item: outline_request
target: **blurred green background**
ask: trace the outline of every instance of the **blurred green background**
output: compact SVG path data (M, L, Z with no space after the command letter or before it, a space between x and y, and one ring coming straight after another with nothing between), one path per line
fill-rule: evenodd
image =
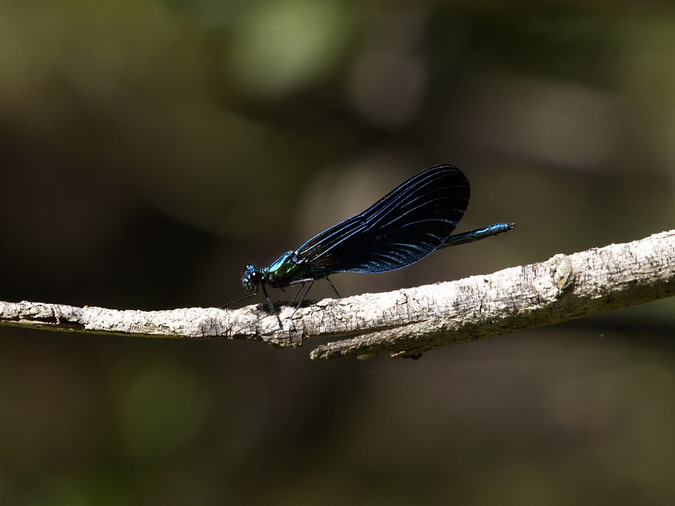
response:
M376 276L340 275L332 279L344 295L450 280L645 236L674 227L675 203L675 7L669 2L529 2L281 0L4 1L0 5L0 299L147 309L220 305L244 294L239 279L244 263L264 265L333 223L361 210L412 174L437 162L460 165L472 182L472 202L458 232L500 221L517 221L517 230L497 238L440 252L405 270ZM31 332L0 328L0 505L440 504L663 505L675 502L675 346L675 302L666 300L576 322L431 352L418 361L310 362L307 348L281 351L242 342L185 342ZM315 299L331 293L322 286L311 293Z

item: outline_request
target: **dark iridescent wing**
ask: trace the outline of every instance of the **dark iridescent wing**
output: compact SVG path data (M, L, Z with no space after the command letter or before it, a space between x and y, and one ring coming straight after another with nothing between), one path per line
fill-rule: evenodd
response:
M468 205L470 189L468 180L458 168L446 165L439 165L424 170L403 183L366 210L328 229L309 240L297 250L297 258L303 262L310 273L328 275L334 272L376 273L399 269L418 261L437 249L448 237L458 224Z

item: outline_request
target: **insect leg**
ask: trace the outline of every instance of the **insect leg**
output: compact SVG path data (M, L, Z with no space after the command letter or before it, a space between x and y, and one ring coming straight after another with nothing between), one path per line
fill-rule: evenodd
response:
M309 285L307 289L296 306L295 309L291 315L291 319L293 316L301 306L305 299L315 280L311 279ZM305 283L304 281L300 289L294 298L295 300L300 293L304 287Z
M253 297L257 295L258 293L257 287L256 290L252 293L246 295L242 297L230 302L225 304L225 305L220 306L221 309L224 309L230 306L243 300L245 300Z
M272 301L269 296L265 286L266 285L262 284L260 285L266 298L269 307L271 312L274 313L277 318L280 328L284 328L283 327L279 314L276 310Z
M304 288L305 286L305 282L302 282L300 287L299 289L293 297L292 296L291 302L294 302L298 297Z
M339 298L341 298L341 296L331 281L327 276L325 279L330 285L337 296Z

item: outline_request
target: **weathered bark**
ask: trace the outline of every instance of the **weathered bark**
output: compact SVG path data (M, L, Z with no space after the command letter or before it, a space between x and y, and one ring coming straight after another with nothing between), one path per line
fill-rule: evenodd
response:
M346 357L363 358L385 353L391 356L414 357L432 348L548 325L659 299L675 294L675 229L625 244L615 244L570 255L557 255L544 262L506 269L489 275L474 276L461 280L384 293L362 295L340 299L326 299L296 311L290 306L280 307L281 329L275 315L266 314L259 304L236 310L212 308L190 308L159 311L119 310L28 302L0 302L0 324L62 331L193 339L216 338L258 340L277 347L299 346L308 339L321 336L346 337L317 347L310 355L315 359Z

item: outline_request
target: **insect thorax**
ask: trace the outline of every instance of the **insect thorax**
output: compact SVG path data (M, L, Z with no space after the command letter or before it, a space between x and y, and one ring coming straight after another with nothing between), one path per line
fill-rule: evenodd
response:
M282 255L267 268L267 281L270 286L278 288L282 288L305 277L304 273L303 262L297 258L295 251L288 251Z

